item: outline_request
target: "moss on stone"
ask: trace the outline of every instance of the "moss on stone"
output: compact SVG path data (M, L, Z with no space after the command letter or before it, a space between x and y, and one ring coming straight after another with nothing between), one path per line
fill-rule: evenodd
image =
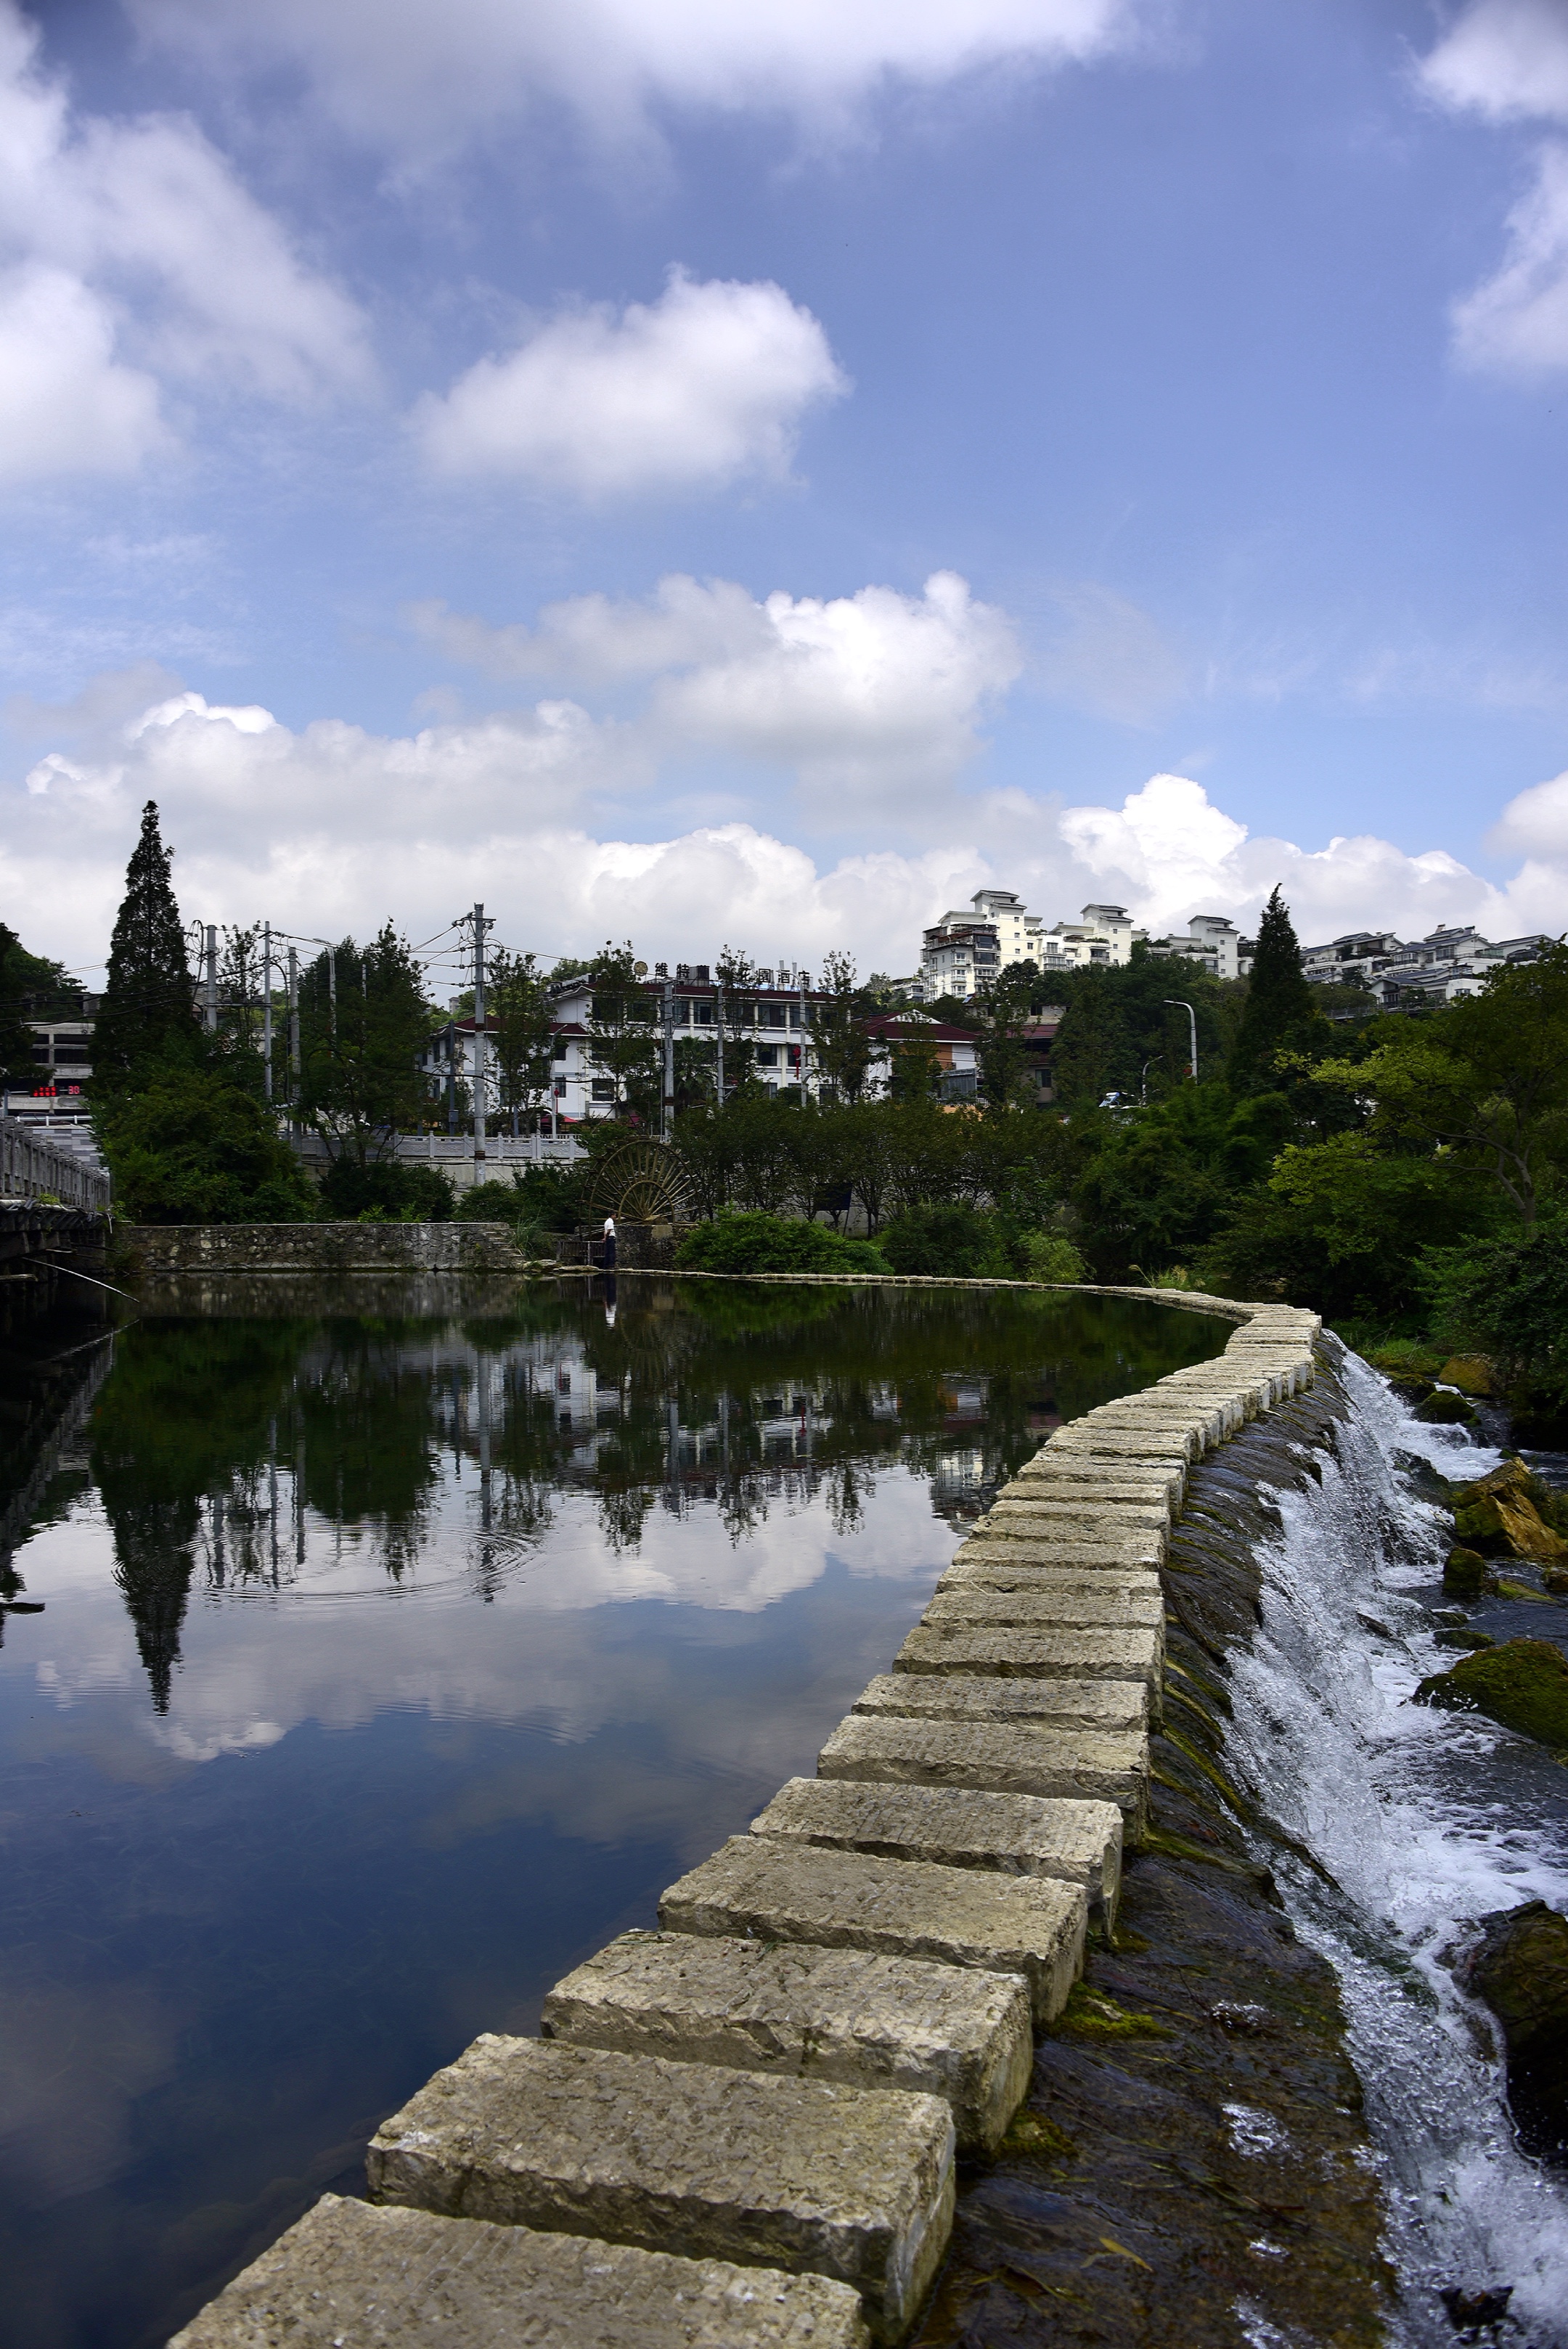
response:
M1445 1594L1457 1599L1473 1601L1492 1588L1492 1577L1484 1557L1475 1549L1459 1547L1451 1550L1445 1564L1442 1580Z
M1466 1658L1447 1671L1423 1679L1416 1692L1415 1702L1446 1709L1479 1713L1557 1750L1568 1750L1568 1659L1550 1640L1515 1640Z
M1169 2027L1147 2013L1124 2008L1103 1992L1093 1990L1082 1980L1075 1983L1054 2028L1056 2033L1096 2041L1125 2040L1172 2036Z
M1477 1419L1474 1406L1464 1397L1451 1391L1439 1389L1417 1406L1412 1416L1426 1423L1447 1424L1474 1424Z

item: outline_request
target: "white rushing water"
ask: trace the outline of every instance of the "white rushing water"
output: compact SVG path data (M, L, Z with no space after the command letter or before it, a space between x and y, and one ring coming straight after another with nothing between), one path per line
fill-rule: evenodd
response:
M1482 1720L1411 1704L1417 1679L1457 1661L1433 1636L1451 1519L1417 1497L1406 1461L1414 1454L1455 1480L1482 1475L1499 1459L1461 1432L1421 1425L1359 1358L1348 1355L1341 1371L1355 1408L1316 1483L1279 1495L1282 1528L1263 1548L1262 1625L1231 1684L1237 1713L1227 1752L1264 1810L1311 1850L1336 1881L1338 1895L1302 1865L1268 1851L1298 1933L1335 1966L1389 2208L1388 2253L1403 2285L1401 2332L1413 2349L1446 2349L1457 2336L1438 2293L1512 2287L1508 2319L1486 2338L1547 2349L1568 2345L1568 2178L1548 2175L1517 2148L1481 2011L1459 1991L1442 1957L1478 1916L1542 1896L1559 1909L1568 1903L1568 1772L1540 1748ZM1516 1603L1500 1636L1543 1630L1542 1609Z

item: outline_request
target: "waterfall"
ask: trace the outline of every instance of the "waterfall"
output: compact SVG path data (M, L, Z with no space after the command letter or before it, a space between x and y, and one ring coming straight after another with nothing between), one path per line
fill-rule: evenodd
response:
M1228 1757L1262 1812L1290 1833L1333 1881L1271 1842L1266 1853L1298 1933L1336 1969L1389 2214L1388 2254L1400 2278L1403 2339L1416 2349L1453 2344L1456 2332L1438 2293L1511 2286L1509 2316L1495 2337L1551 2349L1568 2344L1568 2178L1545 2173L1516 2147L1484 2013L1459 1989L1444 1956L1477 1916L1537 1897L1568 1906L1568 1772L1541 1748L1483 1720L1412 1704L1418 1679L1456 1661L1437 1640L1441 1568L1452 1522L1419 1493L1421 1464L1456 1480L1481 1475L1499 1459L1461 1431L1422 1425L1366 1363L1332 1347L1350 1409L1293 1489L1259 1490L1272 1527L1262 1541L1262 1623L1250 1650L1235 1657Z

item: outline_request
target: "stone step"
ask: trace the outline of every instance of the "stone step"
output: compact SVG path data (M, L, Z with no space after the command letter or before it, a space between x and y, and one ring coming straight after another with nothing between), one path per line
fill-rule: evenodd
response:
M826 2274L859 2291L874 2337L892 2341L909 2327L950 2232L954 2192L952 2118L946 2104L931 2096L873 2091L595 2048L483 2034L379 2128L368 2151L371 2199L459 2217L599 2238L678 2254Z
M999 1493L998 1498L1027 1498L1037 1495L1087 1502L1108 1501L1162 1504L1172 1509L1180 1507L1187 1482L1183 1473L1162 1464L1121 1463L1086 1466L1068 1455L1043 1452L1023 1465Z
M941 1866L1054 1878L1083 1888L1091 1908L1112 1924L1120 1885L1123 1826L1120 1810L1109 1801L1053 1799L947 1785L799 1778L789 1780L751 1826L754 1837L790 1839Z
M1122 1810L1128 1839L1142 1831L1147 1813L1149 1763L1148 1737L1137 1730L1115 1733L1053 1728L1034 1723L915 1719L851 1713L834 1732L818 1755L818 1775L823 1779L875 1780L980 1789L1054 1798L1115 1803Z
M969 2150L993 2150L1027 2091L1033 2060L1030 2002L1023 1977L966 1970L929 1960L681 1933L634 1931L624 1934L555 1986L543 2003L544 2035L580 2044L942 2097L951 2106L960 2145Z
M1091 1629L1052 1632L1009 1630L958 1630L919 1624L907 1636L895 1660L895 1671L910 1673L992 1674L1002 1678L1143 1680L1157 1689L1163 1668L1163 1629Z
M866 2349L868 2337L859 2292L825 2276L678 2257L582 2237L438 2216L327 2195L173 2338L168 2349L518 2349L531 2342L556 2349Z
M1000 1589L961 1583L938 1588L921 1620L929 1627L1017 1625L1033 1629L1136 1626L1146 1629L1164 1623L1164 1601L1158 1582L1147 1589L1113 1588L1107 1591Z
M1163 1535L1140 1531L1117 1535L1104 1534L1094 1539L1064 1531L1045 1532L1023 1522L993 1521L983 1516L955 1555L955 1560L974 1555L1003 1557L1012 1560L1106 1571L1121 1568L1139 1568L1156 1573L1164 1560L1167 1543Z
M1061 1881L892 1859L776 1837L736 1837L666 1891L659 1903L659 1924L674 1931L753 1938L932 1959L950 1964L1025 1976L1035 2023L1047 2023L1059 2013L1082 1966L1088 1904L1082 1889Z
M1158 1540L1168 1529L1172 1513L1163 1498L1157 1503L1101 1502L1091 1498L1060 1498L1048 1492L1020 1498L998 1496L986 1515L992 1525L1024 1522L1044 1531L1079 1532L1089 1537L1121 1534L1143 1535Z
M1090 1568L1059 1564L1050 1553L1039 1557L1023 1553L1021 1544L1000 1543L965 1547L938 1581L935 1595L969 1588L1102 1596L1116 1592L1158 1594L1161 1588L1158 1572L1147 1565Z
M1191 1464L1202 1457L1206 1446L1199 1433L1189 1428L1172 1433L1160 1429L1122 1429L1114 1433L1101 1430L1084 1419L1053 1433L1047 1444L1061 1456L1119 1459L1154 1459L1177 1464Z
M1020 1681L971 1676L892 1672L873 1677L852 1707L853 1716L1016 1722L1108 1733L1146 1730L1149 1718L1149 1690L1147 1682L1064 1679Z

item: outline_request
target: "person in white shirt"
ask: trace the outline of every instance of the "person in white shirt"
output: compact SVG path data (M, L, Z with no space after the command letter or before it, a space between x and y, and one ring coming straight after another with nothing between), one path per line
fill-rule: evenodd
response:
M613 1216L606 1216L603 1230L604 1250L603 1261L605 1269L611 1271L615 1270L617 1259L617 1235Z

